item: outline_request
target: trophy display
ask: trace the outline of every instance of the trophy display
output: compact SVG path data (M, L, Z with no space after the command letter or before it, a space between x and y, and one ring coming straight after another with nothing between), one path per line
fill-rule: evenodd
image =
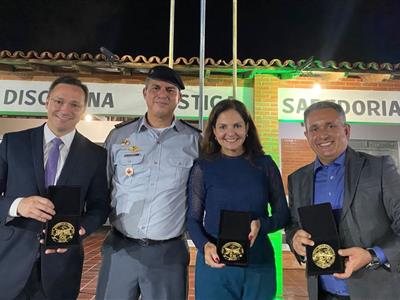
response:
M314 246L306 246L306 259L307 273L309 276L314 275L323 275L344 272L344 257L338 255L338 250L340 247L340 241L331 205L330 203L323 203L321 204L306 206L298 208L298 211L302 228L306 231L311 234L311 238L314 242Z
M250 243L248 236L250 232L251 215L250 212L233 211L223 210L221 212L220 219L219 236L217 244L217 251L221 263L232 266L247 266L248 262Z
M45 246L47 248L67 248L75 245L79 245L80 239L79 233L81 208L80 201L80 187L74 186L49 186L49 198L54 204L56 213L51 220L46 223Z

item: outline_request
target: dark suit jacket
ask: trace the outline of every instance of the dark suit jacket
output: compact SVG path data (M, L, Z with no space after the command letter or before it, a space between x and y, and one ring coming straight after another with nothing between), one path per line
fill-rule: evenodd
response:
M64 254L57 254L45 255L40 246L38 238L43 227L43 223L23 217L19 217L7 222L8 211L13 201L17 198L37 195L46 197L47 193L44 182L43 143L43 126L19 132L6 134L0 146L0 206L0 299L13 299L21 292L30 274L38 253L40 253L42 281L45 293L51 299L75 299L79 292L83 261L83 249L82 245L70 249ZM106 151L93 143L77 132L75 136L57 184L62 185L77 185L81 187L81 203L83 208L81 222L81 226L85 228L88 235L100 227L105 221L109 212L109 197L106 176Z
M382 248L391 266L391 272L387 271L382 268L375 270L367 270L363 268L354 273L348 281L349 292L352 300L381 299L400 299L398 286L400 282L400 177L391 158L387 156L378 157L355 151L349 147L346 152L344 201L339 226L339 232L342 248L347 248L355 246L365 248L378 246ZM297 208L302 206L311 205L313 200L314 184L313 162L290 175L288 179L289 197L292 224L286 228L287 241L293 252L292 243L293 236L300 227L298 220ZM311 275L308 279L308 289L310 299L317 299L318 291L318 278Z

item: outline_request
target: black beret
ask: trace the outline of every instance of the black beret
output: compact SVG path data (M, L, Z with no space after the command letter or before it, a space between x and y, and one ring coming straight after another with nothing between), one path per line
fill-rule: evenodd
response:
M168 67L164 66L156 66L151 69L150 70L148 74L148 78L152 79L157 80L168 82L178 87L180 91L185 89L185 88L184 84L179 74L172 69Z

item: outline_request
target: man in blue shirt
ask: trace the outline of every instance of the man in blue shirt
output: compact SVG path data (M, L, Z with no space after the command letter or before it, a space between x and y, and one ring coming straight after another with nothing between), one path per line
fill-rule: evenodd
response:
M315 161L291 174L288 179L289 203L293 222L286 229L287 241L299 262L303 262L306 254L306 246L314 246L312 235L301 229L297 211L299 207L327 202L331 203L337 224L342 248L338 253L345 258L345 273L308 277L308 289L310 299L399 299L398 289L400 266L400 177L391 158L386 156L378 157L355 151L348 146L350 134L350 125L346 124L345 114L341 106L332 102L324 101L312 104L304 113L305 134L310 146L317 156Z

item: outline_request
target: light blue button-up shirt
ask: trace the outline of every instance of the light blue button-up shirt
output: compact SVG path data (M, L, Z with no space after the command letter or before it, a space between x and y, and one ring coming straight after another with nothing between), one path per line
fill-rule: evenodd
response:
M198 156L200 132L177 119L172 125L159 133L147 123L146 118L143 117L136 121L113 130L106 140L106 147L108 151L108 177L111 189L111 203L113 210L110 216L110 221L117 230L132 238L147 238L157 240L163 240L179 236L184 232L185 216L187 205L187 184L189 173L194 161Z

